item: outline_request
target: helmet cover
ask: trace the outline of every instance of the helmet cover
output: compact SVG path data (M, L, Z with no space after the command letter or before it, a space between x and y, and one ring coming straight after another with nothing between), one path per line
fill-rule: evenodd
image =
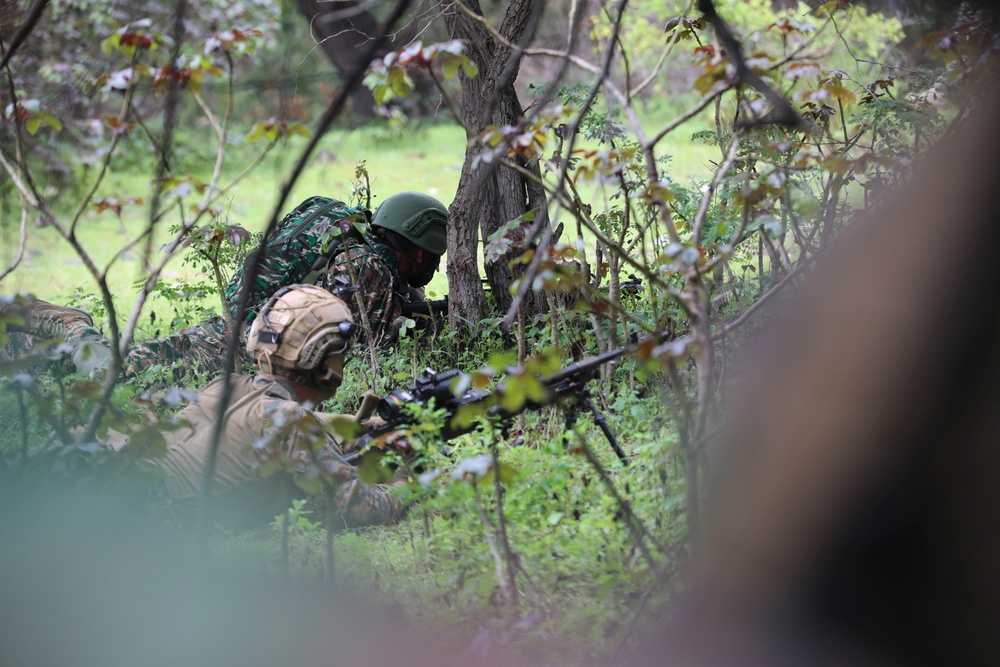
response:
M315 285L291 285L277 291L254 320L248 337L247 352L262 371L283 375L303 384L319 386L338 386L342 378L344 357L356 329L352 316L345 302L338 297Z

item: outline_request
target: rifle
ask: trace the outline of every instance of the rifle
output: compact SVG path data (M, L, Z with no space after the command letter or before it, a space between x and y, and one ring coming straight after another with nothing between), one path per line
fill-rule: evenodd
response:
M469 386L469 376L456 368L440 372L427 368L410 387L395 390L378 401L376 411L384 422L372 428L358 438L352 452L345 456L346 462L353 463L378 440L412 424L412 416L405 406L412 405L428 406L431 402L447 411L447 418L440 436L446 441L474 430L475 424L458 424L455 418L462 408L472 405L483 405L488 418L505 421L527 410L535 410L571 398L589 410L615 453L624 465L629 465L629 460L610 428L605 417L596 407L587 386L596 377L601 366L638 347L634 345L619 348L575 362L551 375L539 378L544 390L544 397L538 400L526 400L519 409L510 411L495 399L503 387L494 392L469 388L456 395L455 389ZM523 369L509 369L508 374L519 374ZM656 337L658 343L666 338L666 333Z
M629 279L619 284L620 294L638 295L642 290L643 284L642 279L638 277L634 274L629 274Z
M439 300L417 301L404 303L402 306L402 315L410 319L419 318L426 318L448 316L448 300L445 298Z

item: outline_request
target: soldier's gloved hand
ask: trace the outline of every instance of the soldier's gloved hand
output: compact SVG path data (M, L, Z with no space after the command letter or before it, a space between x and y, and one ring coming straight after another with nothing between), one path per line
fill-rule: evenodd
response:
M413 449L411 444L407 438L403 435L397 435L387 440L387 444L388 448L405 457L412 453Z

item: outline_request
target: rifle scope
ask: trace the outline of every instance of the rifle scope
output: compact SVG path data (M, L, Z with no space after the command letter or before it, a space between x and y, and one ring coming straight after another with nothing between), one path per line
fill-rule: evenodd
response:
M461 378L466 375L457 369L452 369L438 373L428 367L409 387L395 390L378 401L376 409L379 416L387 422L395 421L402 416L403 405L417 403L426 405L431 399L435 399L435 404L439 407L443 406L446 402L455 398L455 390L456 380L462 385Z

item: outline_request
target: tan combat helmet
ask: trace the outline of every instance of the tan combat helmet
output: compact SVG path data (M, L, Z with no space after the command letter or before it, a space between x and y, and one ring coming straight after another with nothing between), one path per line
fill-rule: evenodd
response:
M279 289L261 310L252 325L247 344L247 352L262 371L284 376L297 383L325 390L334 390L342 383L344 358L357 327L347 306L340 298L315 285L292 285Z

